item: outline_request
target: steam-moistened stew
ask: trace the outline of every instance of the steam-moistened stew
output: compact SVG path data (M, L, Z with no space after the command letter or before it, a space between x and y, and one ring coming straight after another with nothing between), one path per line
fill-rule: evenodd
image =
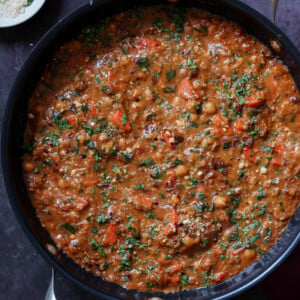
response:
M77 38L64 44L55 55L43 75L30 101L24 147L23 166L27 187L38 216L58 247L82 267L108 281L115 282L129 289L168 292L217 284L239 273L268 251L284 231L300 201L300 130L300 95L287 67L265 46L243 31L238 25L220 17L195 9L152 7L122 13L94 26L86 27ZM281 46L273 40L273 48L279 52Z

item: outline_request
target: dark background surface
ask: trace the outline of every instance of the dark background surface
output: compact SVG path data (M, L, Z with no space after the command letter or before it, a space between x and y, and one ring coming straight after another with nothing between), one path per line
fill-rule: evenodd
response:
M0 299L17 300L25 299L36 300L43 299L50 279L51 268L43 258L38 254L25 235L17 221L9 204L3 182L2 174L0 169ZM18 72L34 46L37 42L47 31L53 25L66 15L80 6L86 3L90 0L48 0L40 12L28 22L10 29L0 29L0 124L2 124L4 110L11 87ZM274 272L263 281L242 295L234 300L263 299L275 300L280 299L300 299L300 244L285 262ZM300 51L300 0L280 0L277 17L277 24L288 36ZM60 274L56 274L55 281L55 291L58 300L65 299L75 300L82 299L92 300L97 298L83 291ZM242 0L246 3L256 9L269 18L271 14L271 0Z

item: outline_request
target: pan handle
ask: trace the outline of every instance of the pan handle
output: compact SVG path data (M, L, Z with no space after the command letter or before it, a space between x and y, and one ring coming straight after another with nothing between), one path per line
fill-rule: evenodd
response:
M279 0L272 0L272 21L275 25L276 14L278 6L278 4Z

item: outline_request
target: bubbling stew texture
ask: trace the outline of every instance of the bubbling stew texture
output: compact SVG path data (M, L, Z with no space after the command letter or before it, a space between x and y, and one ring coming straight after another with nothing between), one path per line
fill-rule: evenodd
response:
M28 191L41 223L50 234L57 247L85 269L108 281L117 283L128 289L171 292L217 284L239 273L258 259L271 248L283 233L300 202L300 143L299 92L287 68L272 51L233 22L201 10L157 6L125 12L83 29L79 36L60 47L47 67L30 100L28 110L28 123L25 135L23 162L24 175ZM273 48L280 51L280 45L273 40Z

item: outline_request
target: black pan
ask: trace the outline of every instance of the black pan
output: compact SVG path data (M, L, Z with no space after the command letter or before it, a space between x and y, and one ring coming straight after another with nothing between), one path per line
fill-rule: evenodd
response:
M41 255L68 278L86 290L104 299L145 299L156 296L166 299L224 299L239 294L255 284L276 268L288 255L294 248L300 240L300 208L290 222L284 234L269 252L241 273L219 285L171 294L155 293L143 293L131 290L126 290L118 285L106 282L86 271L61 252L56 255L51 254L46 248L46 244L54 244L49 235L42 226L36 215L27 193L22 174L21 160L24 129L27 121L27 103L42 73L47 62L62 43L77 35L82 27L99 19L131 8L135 5L153 5L168 1L148 1L136 0L132 1L116 0L110 0L97 1L93 0L62 20L43 37L23 66L12 89L6 109L4 118L2 134L2 166L7 192L16 215L24 230ZM282 46L282 51L278 54L289 69L300 89L300 55L294 46L281 31L263 16L246 5L236 0L184 0L184 7L198 7L223 16L240 24L249 33L253 35L269 47L271 40L277 39ZM177 3L171 5L181 5Z

